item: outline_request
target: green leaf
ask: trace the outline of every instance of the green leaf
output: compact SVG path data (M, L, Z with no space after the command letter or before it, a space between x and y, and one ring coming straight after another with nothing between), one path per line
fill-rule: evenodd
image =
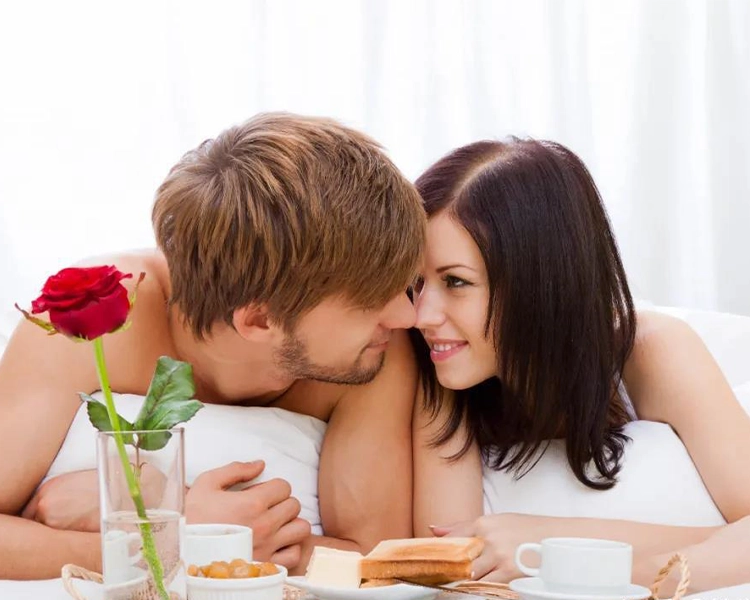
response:
M98 430L104 432L110 432L114 430L106 406L89 395L84 393L78 393L81 400L87 404L87 411L91 424ZM122 417L121 415L117 414L120 424L120 428L123 433L123 440L125 444L134 445L134 436L126 432L131 432L134 428L132 424Z
M192 399L190 400L169 400L158 403L144 428L155 433L139 434L138 446L145 450L158 450L164 447L172 436L168 431L159 431L170 429L181 423L185 422L192 418L204 406L200 401Z
M182 361L178 361L166 356L162 356L158 359L156 368L144 403L135 421L134 426L136 430L153 430L148 424L155 409L160 403L173 400L189 400L193 398L195 391L191 365Z
M185 422L192 418L203 406L201 402L195 399L185 400L179 400L173 399L163 401L158 403L147 422L148 427L143 428L150 431L170 429L181 423Z
M151 451L159 450L165 447L172 435L169 431L156 431L154 432L145 432L138 434L138 438L137 447L142 450Z
M33 316L27 311L19 307L19 304L14 304L15 308L20 311L27 320L31 322L45 330L50 335L54 335L59 333L55 327L55 326L50 323L38 318Z
M167 430L192 418L203 406L200 401L193 399L195 388L190 364L164 356L158 360L155 372L144 403L134 424L134 429L150 432L139 434L138 447L144 450L158 450L164 447L172 436Z

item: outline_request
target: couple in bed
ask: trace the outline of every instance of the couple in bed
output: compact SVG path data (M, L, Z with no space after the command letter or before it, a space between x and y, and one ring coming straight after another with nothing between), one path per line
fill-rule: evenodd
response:
M128 329L106 340L113 391L145 395L157 357L166 354L193 364L198 398L207 403L279 407L328 422L319 466L319 503L325 537L312 535L288 482L275 478L236 492L227 488L260 476L262 462L232 463L200 475L187 491L187 522L236 522L254 527L255 556L302 570L315 544L367 551L381 539L433 535L478 535L488 543L474 566L476 577L505 581L518 576L512 557L518 543L559 535L616 538L634 544L636 579L648 584L673 551L683 549L692 563L694 585L707 589L750 579L746 564L731 556L717 559L717 549L750 547L750 460L750 422L700 338L683 323L658 314L636 313L604 207L588 171L574 154L556 143L527 140L480 142L457 149L433 165L412 186L369 137L326 119L267 113L226 131L184 155L157 191L152 217L159 250L93 260L90 264L115 264L122 272L146 272ZM94 392L98 386L88 347L49 337L26 321L19 324L0 363L0 481L0 578L55 578L65 562L100 569L95 473L81 472L61 476L38 487L63 442L80 403L76 392ZM636 418L669 423L681 437L716 503L731 525L721 528L676 527L597 519L572 519L514 514L482 515L482 464L521 475L530 470L549 439L564 438L571 474L595 491L614 487L627 442L622 426ZM30 426L27 415L45 415Z

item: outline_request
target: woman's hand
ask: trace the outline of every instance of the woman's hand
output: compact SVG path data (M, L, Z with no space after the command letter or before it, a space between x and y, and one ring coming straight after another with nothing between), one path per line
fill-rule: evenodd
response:
M436 536L467 537L481 537L485 544L483 552L473 563L473 579L506 583L523 575L515 564L515 552L517 547L524 542L539 542L543 536L540 525L542 518L529 515L505 513L484 516L472 521L459 524L449 527L433 527L433 532ZM537 566L531 554L524 560L529 560L529 566Z

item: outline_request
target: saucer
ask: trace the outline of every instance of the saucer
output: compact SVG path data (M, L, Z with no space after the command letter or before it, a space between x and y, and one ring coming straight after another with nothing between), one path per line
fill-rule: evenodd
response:
M396 584L388 586L367 588L339 588L324 586L312 585L302 576L287 577L287 585L305 590L321 600L429 600L436 597L438 592L434 589L405 584Z
M546 589L542 580L536 576L512 580L509 585L510 589L520 594L523 600L643 600L651 596L651 591L645 587L633 584L624 586L616 591L603 593L561 593Z

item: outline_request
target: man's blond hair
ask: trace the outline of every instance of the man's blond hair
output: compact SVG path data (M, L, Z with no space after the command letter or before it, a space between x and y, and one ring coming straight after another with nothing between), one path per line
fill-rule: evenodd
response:
M425 216L418 193L371 138L331 120L280 113L262 114L227 130L184 155L157 191L152 217L156 239L167 260L171 282L171 302L179 306L196 337L203 338L218 320L231 325L235 309L254 303L266 305L273 319L290 331L297 319L328 296L341 296L360 308L378 308L406 289L414 275L424 241Z

